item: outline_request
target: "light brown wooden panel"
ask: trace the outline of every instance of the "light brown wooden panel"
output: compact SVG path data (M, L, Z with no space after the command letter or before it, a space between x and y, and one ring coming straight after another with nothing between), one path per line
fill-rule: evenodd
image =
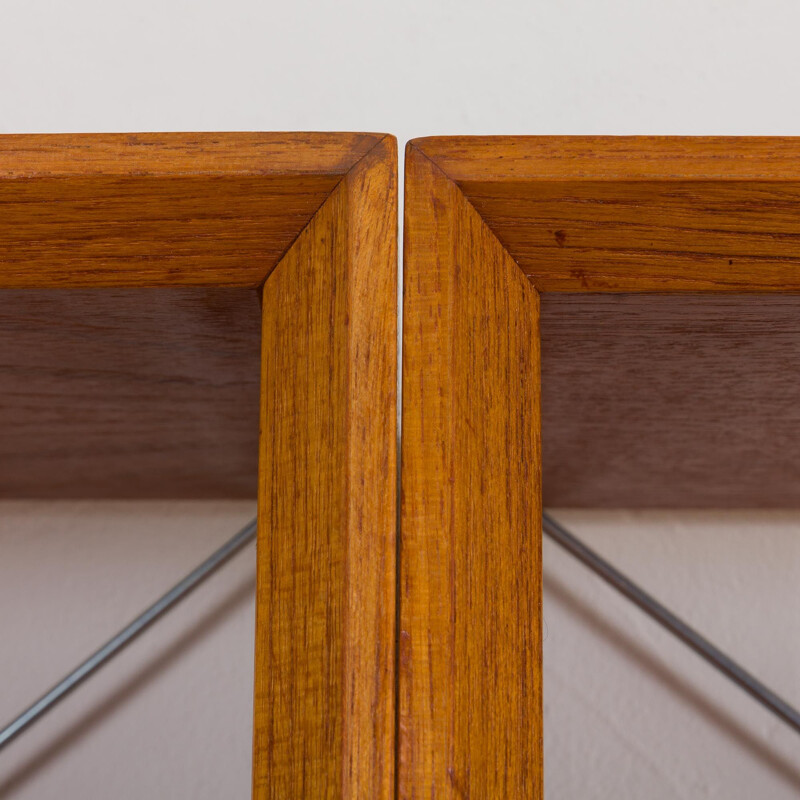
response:
M396 452L396 144L387 137L345 177L267 280L263 292L263 350L255 715L254 796L258 798L391 798L394 785L394 727Z
M154 289L0 290L0 498L140 498L255 497L257 489L258 417L261 312L258 292L247 289Z
M459 190L423 155L411 146L406 158L406 197L400 601L399 734L398 795L402 798L533 798L542 796L541 644L540 631L541 574L538 295Z
M546 294L542 296L542 398L543 488L545 505L566 507L681 508L797 508L800 504L800 303L798 295L763 296Z
M381 139L373 134L288 134L210 133L204 134L69 135L0 136L0 287L258 286L349 169Z
M541 291L714 291L719 292L800 291L800 140L793 138L675 137L447 137L419 140L414 144L430 156L458 186L530 279Z

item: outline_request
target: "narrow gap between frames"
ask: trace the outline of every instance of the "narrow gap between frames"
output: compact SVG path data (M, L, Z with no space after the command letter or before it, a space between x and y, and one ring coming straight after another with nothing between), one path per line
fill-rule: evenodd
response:
M398 164L397 288L396 373L396 492L395 537L395 615L393 703L394 723L394 763L393 796L394 800L400 800L400 659L401 633L401 601L402 515L403 409L403 357L405 254L405 244L406 232L405 209L406 178L405 172L406 152L410 142L404 148L403 168Z

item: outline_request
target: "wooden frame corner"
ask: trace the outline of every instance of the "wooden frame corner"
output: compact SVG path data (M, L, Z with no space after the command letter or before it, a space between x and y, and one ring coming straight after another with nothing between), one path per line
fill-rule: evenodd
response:
M0 137L0 285L14 309L0 335L9 350L0 379L35 375L58 399L57 416L48 405L29 416L25 383L6 415L16 460L30 460L43 446L43 417L57 446L12 488L12 496L36 490L36 483L71 475L67 466L96 458L97 467L59 485L60 497L82 491L86 475L96 481L87 496L219 496L233 486L248 495L252 484L228 480L255 471L255 458L226 450L228 433L242 431L242 445L257 447L258 414L240 424L241 409L260 411L261 430L258 469L259 522L253 791L255 797L390 798L394 787L396 428L397 155L395 138L381 134L208 133ZM44 351L58 343L58 359L33 361L48 330ZM256 323L256 330L229 330L242 316ZM165 467L142 481L139 474L157 461ZM86 439L100 440L103 446L81 450ZM177 360L191 368L172 376ZM134 389L112 394L119 382Z
M766 445L768 466L755 472L751 428L754 403L731 404L730 397L765 397L764 421L781 412L800 388L770 346L750 347L736 369L718 355L735 352L776 323L789 348L799 339L790 295L777 310L768 295L800 293L800 215L800 141L796 138L696 137L454 137L417 138L407 146L406 177L400 621L399 797L542 797L541 614L541 465L540 380L548 380L538 338L549 306L567 316L571 303L583 313L568 333L589 338L607 325L619 352L631 359L603 383L636 387L642 360L635 348L636 320L653 318L648 343L671 367L649 392L646 380L634 414L591 390L609 363L608 352L594 352L561 370L560 392L550 406L605 414L595 428L569 428L589 475L604 473L599 490L576 488L556 496L592 506L605 491L607 505L673 505L688 497L692 505L738 503L791 505L798 495L787 475L797 474L779 444ZM675 384L676 360L683 358L686 372L679 377L708 409L693 426ZM685 365L686 328L706 340L707 356L696 366ZM698 490L710 461L696 452L722 452L716 487ZM581 393L564 382L579 375L592 382L587 403L569 405L569 396ZM603 449L625 424L629 449L603 461ZM680 302L667 309L661 294L681 294ZM558 465L574 484L578 471L562 461ZM625 326L614 326L615 312L628 310ZM569 342L551 350L574 358Z

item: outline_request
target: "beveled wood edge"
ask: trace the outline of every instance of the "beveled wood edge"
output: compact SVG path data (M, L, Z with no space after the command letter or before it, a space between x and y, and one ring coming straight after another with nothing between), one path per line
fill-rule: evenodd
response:
M342 181L371 171L373 166L380 170L381 163L385 166L386 161L393 162L394 168L393 190L395 197L394 207L388 205L386 209L389 215L394 214L395 222L395 238L396 240L397 222L397 138L392 134L368 135L376 137L369 148L343 172L339 180L326 197L312 216L298 232L295 238L276 262L271 269L266 272L256 288L262 294L264 286L270 275L292 248L303 231L313 223L314 218L330 199L339 187ZM395 245L395 261L398 259Z
M386 134L366 133L281 132L206 132L196 133L167 132L159 133L69 134L0 134L0 180L11 179L62 178L96 176L197 176L252 175L288 176L315 175L343 175L384 138Z
M646 180L737 180L800 181L800 137L770 136L542 136L442 136L415 138L407 146L421 151L458 185L474 182L498 183L541 180L633 181Z
M480 218L487 233L508 256L516 263L516 261L485 220L470 201L457 181L453 178L439 161L436 156L431 154L422 146L429 141L438 141L438 137L431 139L414 139L407 142L405 149L405 173L407 181L411 169L412 159L416 156L421 158L430 163L433 169L438 174L459 193ZM408 248L410 240L406 231L404 237L404 248ZM408 213L404 214L404 225L408 225ZM406 196L409 191L406 187ZM404 261L406 256L404 251ZM447 139L450 137L441 137Z

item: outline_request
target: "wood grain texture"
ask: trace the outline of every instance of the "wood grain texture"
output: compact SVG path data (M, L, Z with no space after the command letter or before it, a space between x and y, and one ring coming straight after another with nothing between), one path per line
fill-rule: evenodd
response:
M793 295L616 295L588 294L544 294L541 301L543 482L545 505L568 507L752 507L795 508L800 504L800 457L791 443L800 440L800 373L792 367L800 360L800 297ZM257 480L260 310L256 291L244 289L0 290L0 498L136 498L255 497Z
M457 185L531 281L540 291L579 292L714 291L735 292L800 291L800 138L756 137L446 137L418 140L413 145L427 154Z
M342 177L381 139L377 134L287 134L211 133L207 134L29 135L0 135L0 288L187 286L259 286Z
M263 280L347 173L383 140L381 135L309 133L0 135L0 497L147 497L254 497L256 493L260 296Z
M800 504L800 374L800 297L793 295L650 295L546 294L542 296L542 416L544 501L550 507L659 508L797 508Z
M542 796L540 482L538 295L457 188L417 148L409 147L406 159L406 187L400 617L398 797L403 798L537 798Z
M396 143L388 136L348 173L267 280L263 292L263 345L254 762L254 796L260 798L391 798L394 785L395 533L396 513Z
M255 498L257 490L260 336L259 293L248 289L146 289L34 290L0 290L0 498Z

